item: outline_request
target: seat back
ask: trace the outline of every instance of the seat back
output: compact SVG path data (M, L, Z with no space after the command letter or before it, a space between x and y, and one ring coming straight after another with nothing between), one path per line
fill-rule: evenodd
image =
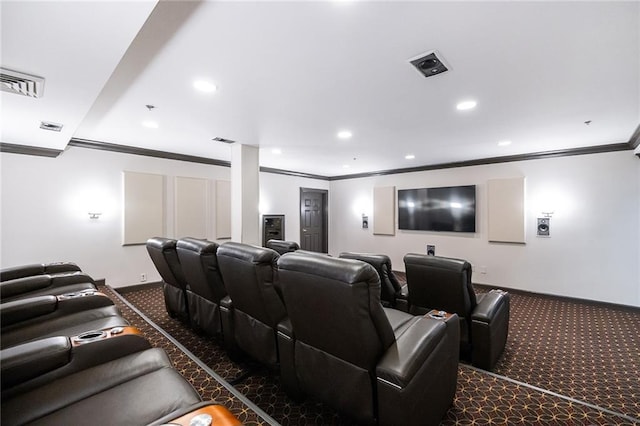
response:
M165 299L165 303L168 313L173 316L178 316L184 319L188 318L186 298L186 284L176 249L176 240L162 237L155 237L148 240L146 244L147 250L155 266L163 281L163 290Z
M281 255L289 252L293 252L300 249L298 242L272 239L267 241L266 247L276 251Z
M147 250L158 272L165 283L174 287L184 289L186 285L176 250L177 240L160 237L155 237L148 240L146 244Z
M291 253L282 256L278 263L280 285L295 339L294 365L301 390L348 414L359 422L371 422L375 415L374 392L371 380L375 375L375 368L383 353L395 340L394 334L380 302L380 281L377 273L371 265L360 261L322 256L313 256Z
M381 298L382 302L393 307L395 305L396 297L401 291L401 286L397 278L393 272L391 261L387 255L366 253L347 252L343 252L338 256L341 258L353 259L363 261L373 266L376 270L380 278L381 286Z
M470 264L464 260L411 253L405 255L404 259L409 295L410 312L414 314L423 314L432 309L436 309L458 314L462 322L470 321L471 313L477 304L476 296L471 284L472 269Z
M234 338L237 345L243 350L256 359L266 364L276 364L278 360L276 340L276 327L279 322L286 317L286 310L275 285L276 275L276 263L279 256L274 250L240 243L229 242L220 246L217 253L220 270L233 307Z
M221 325L219 307L220 302L227 294L218 265L217 256L219 245L214 242L187 237L178 240L176 248L186 283L187 302L192 326L210 335L221 333Z

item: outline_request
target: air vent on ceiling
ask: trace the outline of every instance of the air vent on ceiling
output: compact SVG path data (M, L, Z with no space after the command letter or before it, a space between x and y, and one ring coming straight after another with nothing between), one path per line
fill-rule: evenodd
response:
M217 137L213 138L214 141L223 142L221 143L232 144L236 142L232 140L219 137Z
M0 90L16 94L37 98L43 97L44 92L44 78L19 72L10 70L4 68L0 68Z
M46 130L54 131L59 132L62 130L63 126L62 124L49 122L41 121L40 128Z
M448 71L448 67L444 63L441 58L438 57L435 50L433 51L427 52L420 55L419 56L409 60L411 64L415 66L418 70L420 72L426 77L437 75Z

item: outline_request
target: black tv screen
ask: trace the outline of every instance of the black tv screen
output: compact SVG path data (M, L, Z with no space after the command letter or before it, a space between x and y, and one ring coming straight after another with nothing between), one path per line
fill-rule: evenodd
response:
M447 232L475 232L476 226L475 204L476 192L476 185L398 190L398 207L399 229L408 230L440 231Z

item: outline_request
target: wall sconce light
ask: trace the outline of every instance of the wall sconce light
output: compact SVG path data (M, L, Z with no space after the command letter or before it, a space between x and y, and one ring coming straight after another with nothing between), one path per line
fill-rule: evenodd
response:
M102 213L100 212L89 212L89 218L92 219L99 219L99 218Z

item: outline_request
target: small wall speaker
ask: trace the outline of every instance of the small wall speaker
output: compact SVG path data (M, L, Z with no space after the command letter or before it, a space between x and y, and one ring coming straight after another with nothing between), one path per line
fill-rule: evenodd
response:
M542 236L549 237L550 235L550 219L548 218L537 218L537 234L538 236Z
M431 256L435 256L435 245L427 245L427 255Z

